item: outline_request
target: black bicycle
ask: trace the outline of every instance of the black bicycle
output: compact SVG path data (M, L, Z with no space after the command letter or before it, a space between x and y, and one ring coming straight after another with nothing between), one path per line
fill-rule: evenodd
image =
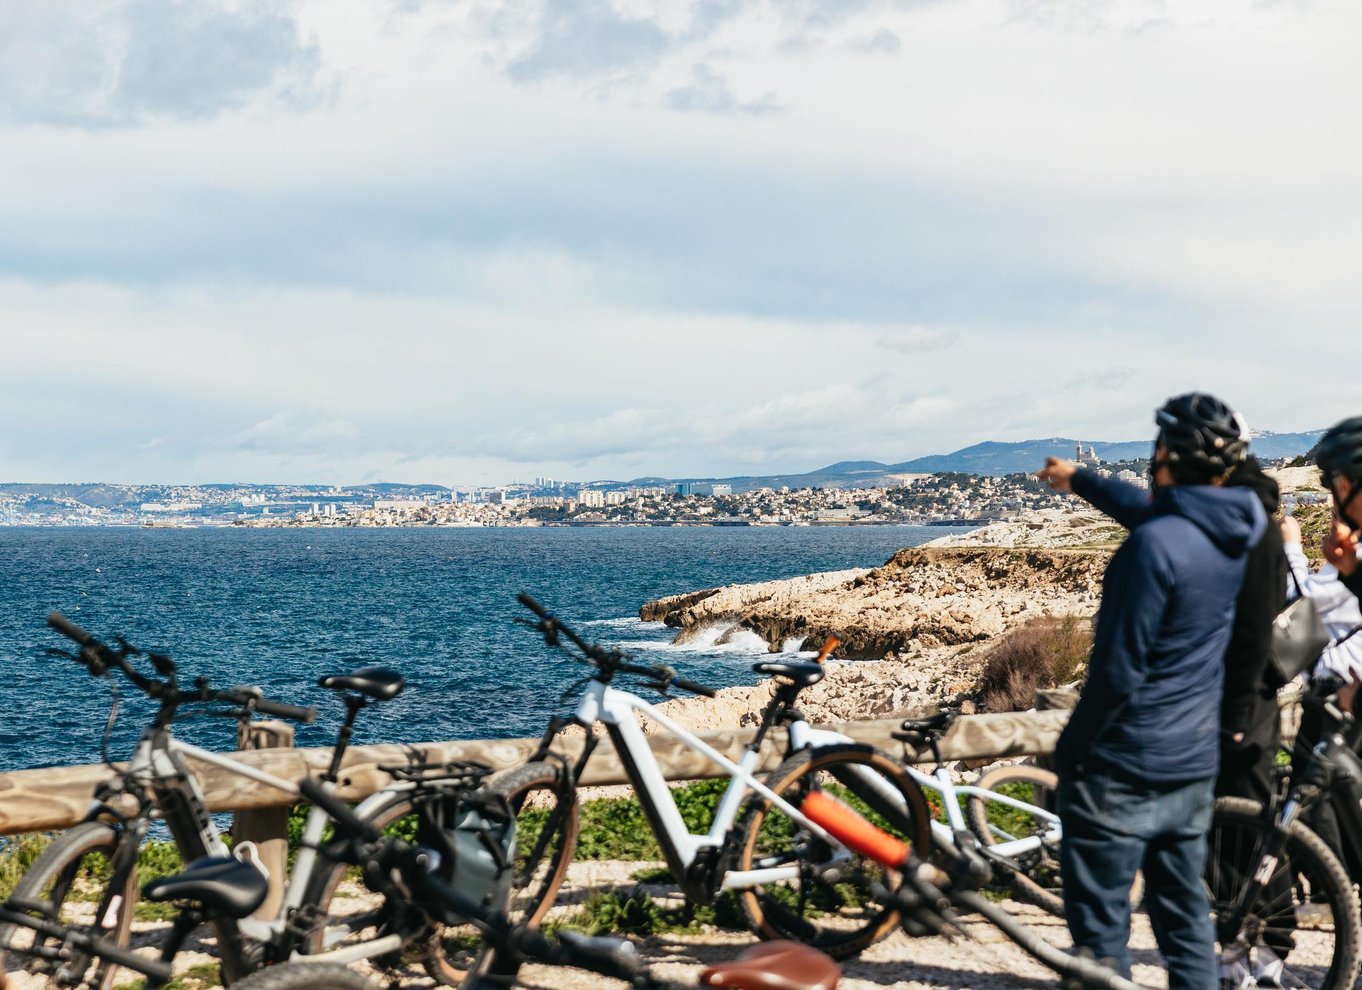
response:
M1310 698L1313 745L1298 740L1297 759L1283 782L1284 793L1270 808L1243 798L1220 798L1216 803L1210 835L1205 877L1216 917L1222 977L1227 985L1242 987L1261 985L1347 990L1357 981L1362 950L1362 916L1353 877L1328 843L1306 824L1326 810L1341 822L1344 848L1357 851L1362 840L1362 763L1349 741L1355 723L1328 696Z
M312 722L316 710L273 701L255 687L214 688L205 677L182 689L176 663L167 655L140 651L121 639L111 647L55 612L48 623L78 644L77 652L52 651L81 663L92 676L109 679L116 696L100 750L112 776L98 787L85 820L59 835L34 863L13 891L20 902L41 905L41 915L68 928L83 924L102 937L124 944L129 940L138 894L136 875L139 851L155 817L162 817L183 861L252 856L247 842L229 848L210 812L191 759L296 796L297 785L227 756L191 745L175 737L173 725L188 714L224 716L244 724L259 714ZM406 946L418 945L431 975L448 985L461 983L476 947L467 947L469 932L433 933L424 917L399 916L356 899L336 897L346 869L317 855L329 818L315 809L309 814L279 909L270 918L220 916L214 920L224 982L233 982L254 969L301 955L324 956L344 964L360 959L391 960ZM395 781L361 805L360 813L381 828L400 828L429 835L432 844L457 825L459 800L491 771L471 763L425 764L415 752L411 764L387 768ZM347 708L323 782L336 787L358 713L369 705L394 698L404 687L400 673L372 667L320 679L320 686L337 692ZM115 674L157 703L157 711L126 766L112 764L107 747L119 708ZM0 923L0 946L32 955L46 937L40 932ZM112 988L118 971L106 958L89 960L95 968L88 981L97 990ZM132 661L143 656L157 676L146 676Z

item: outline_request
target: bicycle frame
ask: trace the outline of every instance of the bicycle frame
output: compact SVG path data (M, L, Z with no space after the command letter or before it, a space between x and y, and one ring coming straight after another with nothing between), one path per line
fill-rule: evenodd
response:
M736 763L635 695L592 679L576 710L576 720L587 727L598 722L605 726L671 870L688 896L707 901L720 890L739 890L800 877L798 866L742 871L724 869L717 882L709 876L697 877L695 868L704 855L718 855L734 826L744 799L749 791L759 794L808 831L841 852L837 858L850 858L850 852L826 831L763 784L754 774L760 756L757 750L748 748ZM690 834L638 720L642 714L689 749L699 753L723 771L731 780L717 807L708 833ZM835 735L812 729L800 719L789 724L791 752L820 742L819 737Z
M295 784L229 757L182 741L162 728L144 733L125 774L160 798L181 786L186 790L173 809L164 807L167 823L181 853L187 857L232 855L210 813L197 777L187 768L186 759L201 762L297 797L300 789ZM309 809L294 866L286 880L285 895L278 913L273 919L245 918L234 922L241 933L260 943L272 943L286 931L302 902L319 858L317 853L331 816L315 805ZM346 964L396 951L404 942L399 932L355 946L305 955L293 948L289 959ZM415 782L397 782L367 798L356 809L357 815L368 816L398 793L415 789ZM106 807L98 800L92 805L90 817L95 817ZM246 844L237 844L238 858ZM334 784L323 784L330 791ZM335 938L345 937L341 930Z

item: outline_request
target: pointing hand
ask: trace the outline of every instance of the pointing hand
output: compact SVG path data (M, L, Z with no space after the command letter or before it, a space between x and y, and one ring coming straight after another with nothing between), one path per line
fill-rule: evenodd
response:
M1072 479L1077 470L1075 463L1069 460L1052 456L1047 458L1046 466L1034 475L1038 479L1048 481L1052 489L1062 492L1072 492Z

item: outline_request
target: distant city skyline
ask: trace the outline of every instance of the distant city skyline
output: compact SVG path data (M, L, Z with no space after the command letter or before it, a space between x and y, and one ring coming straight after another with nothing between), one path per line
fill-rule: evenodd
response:
M840 459L910 459L974 444L1055 436L1135 440L1152 432L1151 411L1172 393L1205 388L1238 405L1254 428L1311 431L1357 411L1356 391L1327 385L1335 362L1350 358L1362 318L1361 134L1352 126L1362 70L1350 49L1362 30L1362 6L1327 2L996 0L963 3L730 0L720 3L385 0L213 0L149 5L117 0L88 7L10 0L0 17L0 481L397 483L496 485L518 478L720 477L804 472Z

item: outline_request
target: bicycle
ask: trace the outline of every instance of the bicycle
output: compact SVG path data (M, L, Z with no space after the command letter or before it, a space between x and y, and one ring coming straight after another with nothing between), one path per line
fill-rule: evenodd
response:
M159 706L150 726L144 731L128 764L119 768L110 761L107 749L118 708L118 690L101 748L113 777L97 788L85 820L58 836L14 888L19 900L43 904L46 917L74 924L78 910L68 903L94 895L94 927L118 942L127 943L135 910L137 857L154 817L162 817L184 863L207 857L253 858L249 842L228 850L188 761L195 760L296 797L297 785L231 758L178 740L172 730L183 705L231 705L205 711L247 722L256 712L310 723L316 711L265 699L258 688L214 689L204 677L182 691L173 659L160 653L145 654L160 679L144 676L129 660L143 654L124 640L111 648L54 611L47 623L79 645L77 654L56 652L82 663L93 677L107 677L116 671ZM349 913L332 905L344 868L318 860L317 851L330 818L315 808L309 812L280 908L273 918L218 918L215 923L225 982L232 982L256 967L297 956L326 957L338 962L383 958L416 941L425 947L427 967L435 978L449 984L461 981L466 971L461 957L441 956L442 949L459 944L456 938L433 938L423 919L397 918L359 906ZM385 828L412 817L439 830L440 812L490 772L472 764L413 765L387 768L397 779L361 804L359 812ZM323 677L318 684L339 693L347 709L324 780L334 788L358 713L369 704L394 698L404 687L401 674L382 668L365 668L350 674ZM91 982L98 990L110 990L117 968L101 962ZM37 943L16 944L17 928L0 925L0 945L30 952Z
M993 868L1004 872L1018 896L1056 915L1063 915L1063 900L1059 894L1058 853L1062 830L1051 800L1057 786L1055 774L1042 768L1022 765L996 767L981 776L975 784L957 784L943 764L939 742L961 713L958 709L945 708L931 717L905 720L893 736L915 750L928 746L937 765L930 775L905 761L905 769L917 785L939 796L946 821L932 821L933 840L938 848L953 849L958 833L972 833L981 854ZM1027 801L1005 791L1011 788L1025 789L1034 800ZM1138 890L1131 895L1138 901Z
M713 698L713 690L680 677L672 667L635 665L625 654L588 643L527 594L518 599L538 617L527 621L554 647L567 640L594 671L563 695L585 686L573 716L552 719L536 755L521 774L550 783L558 799L531 846L519 854L515 881L526 917L540 919L553 901L574 846L577 823L577 782L599 739L590 730L599 722L612 742L671 873L689 903L709 904L723 891L736 891L750 927L762 938L800 940L840 959L853 955L892 930L899 920L894 907L853 895L852 884L827 882L823 873L834 864L850 874L863 869L881 878L883 868L853 854L797 809L804 794L823 789L835 789L910 843L928 842L928 813L923 795L894 760L868 746L831 741L831 735L811 728L793 705L799 692L825 675L819 662L762 662L752 669L775 679L776 688L751 741L735 763L638 696L613 685L617 677L630 675L664 696L673 689ZM638 721L642 715L685 748L701 755L729 780L705 834L690 833ZM755 776L762 746L777 725L786 728L785 761L762 781ZM554 750L554 742L570 726L587 730L581 754L571 760Z
M1330 846L1303 822L1303 815L1325 803L1341 818L1347 842L1356 842L1354 828L1362 828L1362 812L1347 787L1362 784L1362 762L1346 738L1354 722L1327 697L1317 703L1328 723L1314 747L1302 751L1279 804L1270 808L1240 797L1217 800L1205 878L1216 914L1222 973L1230 986L1250 986L1266 976L1281 985L1344 990L1356 982L1362 950L1362 918L1353 878Z
M192 932L204 923L227 919L241 920L259 908L269 894L268 878L256 865L234 858L207 858L196 861L179 874L154 880L143 889L142 896L151 903L180 903L170 935L156 959L136 953L113 938L95 935L85 926L66 925L46 915L44 903L26 901L15 894L0 909L0 924L31 931L40 936L27 951L38 968L60 986L71 987L84 983L90 960L100 960L111 971L121 966L143 975L146 990L159 990L172 979L172 962Z

